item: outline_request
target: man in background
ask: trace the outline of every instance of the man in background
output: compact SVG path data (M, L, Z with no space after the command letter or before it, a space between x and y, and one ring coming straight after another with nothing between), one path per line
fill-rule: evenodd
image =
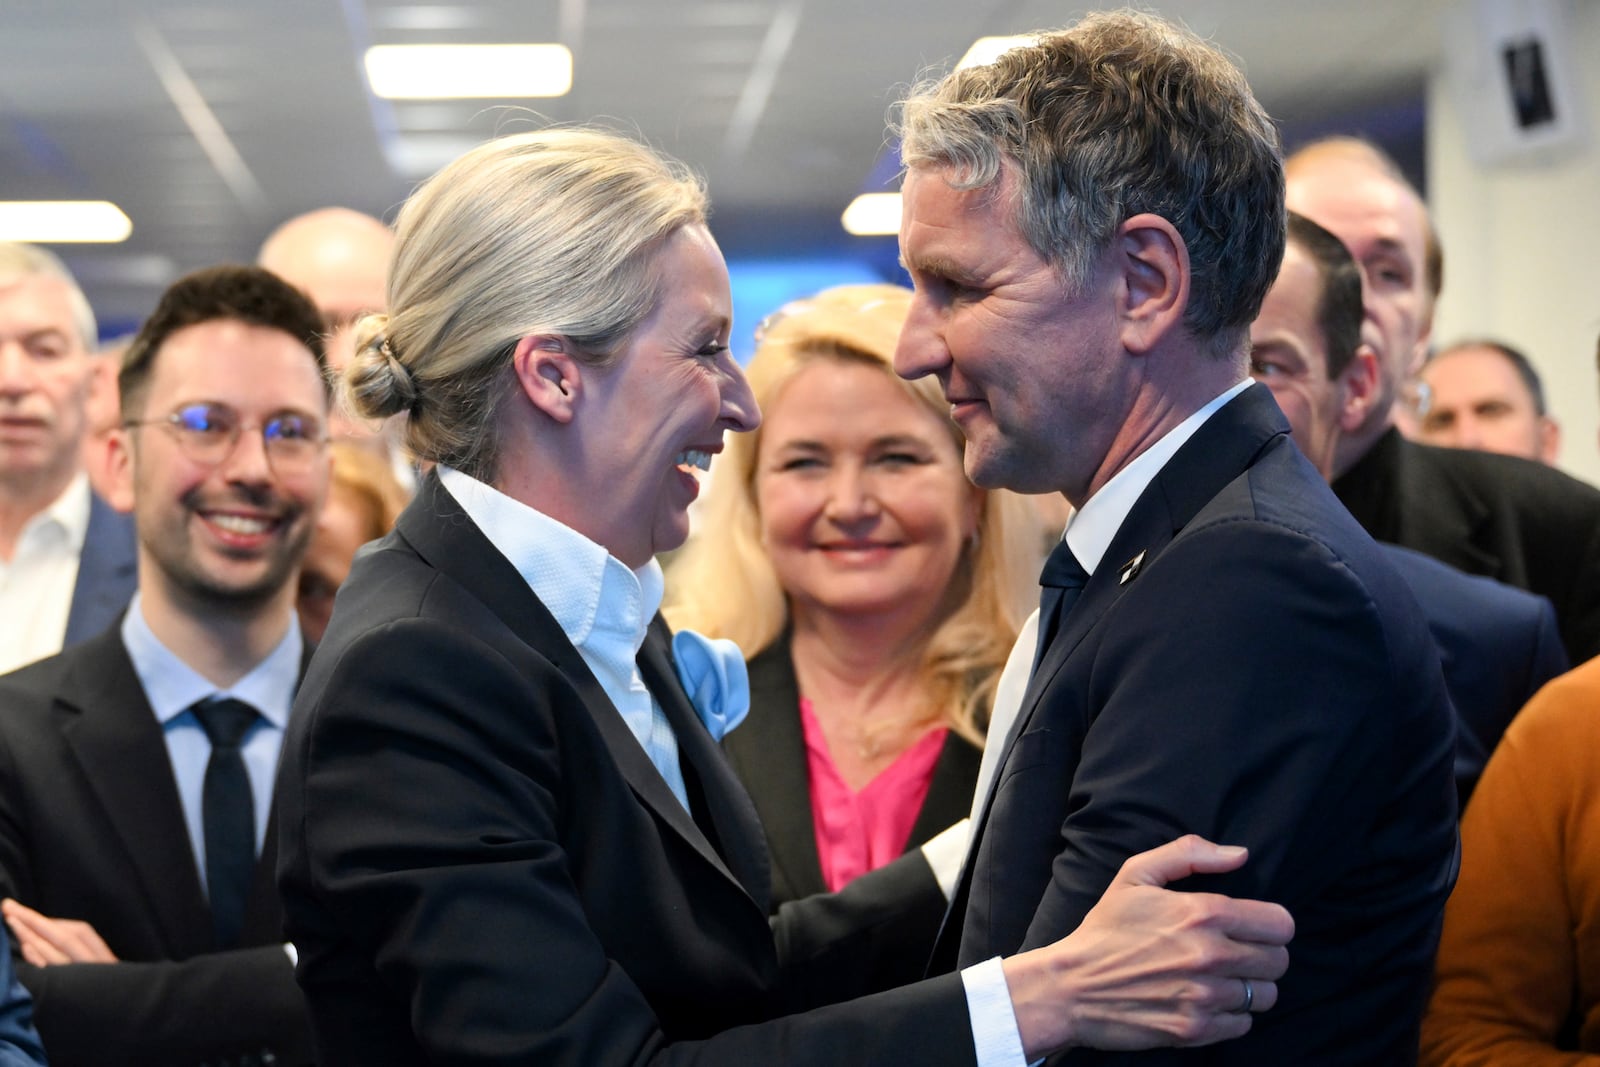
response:
M256 262L308 294L324 319L329 370L336 377L342 373L353 355L353 325L365 314L385 311L387 271L394 241L393 232L376 218L346 208L330 207L299 215L283 223L263 242ZM388 460L408 492L415 488L416 477L391 428L371 425L347 415L336 403L331 425L333 438L353 441L378 453Z
M136 565L132 525L93 491L81 460L88 429L87 407L98 368L95 321L89 303L63 264L51 253L30 245L0 242L0 671L14 669L96 634L112 623L134 590Z
M1390 159L1369 143L1350 138L1331 138L1300 149L1286 161L1287 206L1336 234L1362 268L1366 319L1363 336L1375 349L1379 374L1376 396L1360 426L1342 436L1333 460L1333 487L1340 500L1375 539L1414 549L1467 572L1489 577L1548 598L1554 605L1569 658L1575 663L1600 653L1600 490L1536 462L1468 450L1443 449L1405 440L1395 427L1396 397L1401 384L1418 368L1431 332L1434 307L1444 279L1441 247L1421 198Z
M1289 421L1296 443L1325 477L1330 474L1341 435L1360 427L1378 390L1379 372L1372 346L1362 342L1362 274L1341 241L1305 217L1290 214L1284 263L1251 329L1252 375L1270 388ZM1468 575L1420 553L1386 544L1389 561L1407 582L1424 610L1457 715L1455 770L1459 801L1462 809L1511 718L1543 684L1568 669L1549 601L1484 577Z
M328 489L327 400L320 317L300 292L257 268L221 267L188 275L168 290L126 354L119 380L124 426L113 440L120 506L132 511L139 540L139 587L119 627L0 680L0 906L20 953L19 976L36 998L36 1024L56 1065L236 1062L302 1064L310 1061L309 1033L273 886L275 830L270 817L274 773L292 699L309 652L294 615L297 571Z
M1424 366L1419 375L1429 391L1430 402L1420 421L1418 436L1423 442L1442 447L1484 450L1554 465L1560 446L1560 427L1547 410L1544 390L1538 373L1524 353L1502 342L1486 339L1460 342L1439 351Z

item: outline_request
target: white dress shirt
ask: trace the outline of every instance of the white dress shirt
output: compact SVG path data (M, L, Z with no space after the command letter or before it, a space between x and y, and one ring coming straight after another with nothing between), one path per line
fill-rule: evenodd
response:
M489 541L511 563L567 635L675 796L688 807L675 733L639 674L636 658L663 597L664 584L660 565L653 559L637 570L629 568L597 543L535 509L459 471L440 466L439 479Z
M271 810L274 782L281 745L299 677L304 645L297 617L291 611L286 633L268 655L232 686L222 690L195 671L157 638L143 616L141 596L136 593L122 621L121 636L150 706L162 728L202 886L206 886L206 863L202 797L205 773L211 754L210 740L191 706L212 697L231 697L253 706L261 717L246 732L240 751L251 783L256 848L259 855Z
M91 510L90 488L86 474L80 472L53 503L30 519L22 529L11 561L0 561L0 674L61 651Z
M1070 517L1063 536L1079 563L1092 576L1138 498L1175 454L1212 415L1253 383L1249 378L1228 389L1173 428L1122 469ZM985 749L980 764L972 811L972 824L977 826L986 809L996 773L1021 708L1035 659L1039 621L1036 610L1023 626L998 683ZM1017 1067L1025 1062L1003 974L996 958L986 971L972 966L963 972L980 1067ZM976 1005L996 1003L1004 995L1010 1030L1000 1026L999 1012L980 1014Z

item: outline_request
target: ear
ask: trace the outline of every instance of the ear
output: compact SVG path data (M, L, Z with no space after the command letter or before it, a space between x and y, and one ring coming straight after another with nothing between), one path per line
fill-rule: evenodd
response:
M565 425L573 419L581 389L582 364L575 359L565 338L550 333L525 336L518 342L513 354L513 369L519 388L533 406L556 422Z
M1186 243L1173 225L1163 217L1145 212L1125 220L1117 229L1112 244L1117 275L1122 344L1130 353L1144 354L1152 350L1170 331L1180 326L1190 292L1190 266Z
M1547 465L1555 465L1560 448L1561 435L1560 426L1552 417L1546 415L1539 418L1538 442L1539 458Z
M108 467L110 480L107 501L117 511L127 514L133 511L135 503L131 430L119 426L111 432L105 445L109 455Z
M1377 396L1380 374L1376 352L1370 344L1362 342L1339 378L1340 404L1337 421L1341 433L1348 434L1358 429L1364 422Z

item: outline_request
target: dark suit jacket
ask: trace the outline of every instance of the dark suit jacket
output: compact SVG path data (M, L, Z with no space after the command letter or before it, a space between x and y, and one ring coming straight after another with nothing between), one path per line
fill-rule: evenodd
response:
M1600 654L1600 491L1548 466L1518 458L1469 450L1438 448L1407 441L1392 429L1333 485L1340 500L1375 539L1416 550L1472 574L1482 575L1548 598L1553 603L1570 661L1578 663Z
M798 1015L783 1014L891 985L919 974L944 904L925 861L913 855L860 880L839 896L787 906L769 927L767 858L755 811L675 679L664 626L654 627L638 659L641 673L675 729L694 817L678 803L551 614L439 483L430 477L391 535L359 556L299 696L279 776L280 887L322 1061L331 1064L528 1064L972 1062L963 990L956 975Z
M723 748L754 804L765 832L771 856L773 906L827 891L817 853L804 734L799 712L799 696L787 632L749 661L751 712L742 724L724 738ZM941 749L927 793L906 845L908 852L969 814L982 751L951 731Z
M1463 810L1489 757L1512 718L1545 683L1570 668L1560 640L1554 611L1548 600L1486 578L1466 574L1425 555L1393 545L1383 545L1388 560L1400 574L1421 604L1439 653L1444 679L1458 718L1455 770L1459 809Z
M1251 848L1242 871L1178 884L1279 902L1295 917L1296 933L1278 1007L1257 1019L1249 1036L1206 1049L1147 1053L1140 1062L1272 1065L1397 1064L1413 1060L1445 898L1453 882L1457 845L1451 766L1454 726L1430 635L1410 592L1288 438L1288 427L1265 388L1254 385L1215 413L1170 460L1138 500L1035 671L1005 749L959 893L969 896L959 950L962 963L1046 944L1075 929L1127 857L1187 832ZM1106 1054L1072 1051L1063 1062L1098 1063Z
M281 917L271 881L275 834L270 826L237 949L218 951L165 742L116 628L0 679L0 892L50 916L90 922L122 964L35 967L19 962L18 973L35 998L35 1020L53 1064L104 1067L115 1064L177 1065L225 1062L270 1049L280 1065L310 1061L305 1013L282 942Z
M62 647L70 647L109 628L119 618L137 587L137 552L135 531L131 517L115 510L92 491L90 513Z

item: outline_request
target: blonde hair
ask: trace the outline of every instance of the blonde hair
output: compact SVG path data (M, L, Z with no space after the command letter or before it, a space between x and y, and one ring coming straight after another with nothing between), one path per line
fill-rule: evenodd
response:
M946 725L980 745L998 678L1022 622L1037 600L1037 578L1043 534L1038 515L1029 500L1004 490L982 491L976 539L960 558L946 605L948 613L928 639L922 663L931 706ZM762 430L732 436L718 460L694 535L668 568L665 614L672 625L734 640L749 658L772 643L788 625L789 603L763 544L754 484ZM805 367L831 359L877 368L947 426L958 451L964 443L936 383L929 377L907 383L894 374L891 362L899 332L910 306L911 292L893 285L859 285L834 288L784 308L762 331L746 374L758 404L765 410L781 402L782 389Z
M449 465L484 480L493 477L497 460L496 420L499 403L510 392L511 354L521 337L545 333L563 336L584 361L602 365L612 358L656 301L655 251L678 228L706 220L704 185L682 165L620 135L596 129L555 128L495 139L469 151L419 188L400 211L388 284L388 314L368 315L356 326L356 354L344 376L347 405L358 415L375 419L406 412L405 443L413 456Z

